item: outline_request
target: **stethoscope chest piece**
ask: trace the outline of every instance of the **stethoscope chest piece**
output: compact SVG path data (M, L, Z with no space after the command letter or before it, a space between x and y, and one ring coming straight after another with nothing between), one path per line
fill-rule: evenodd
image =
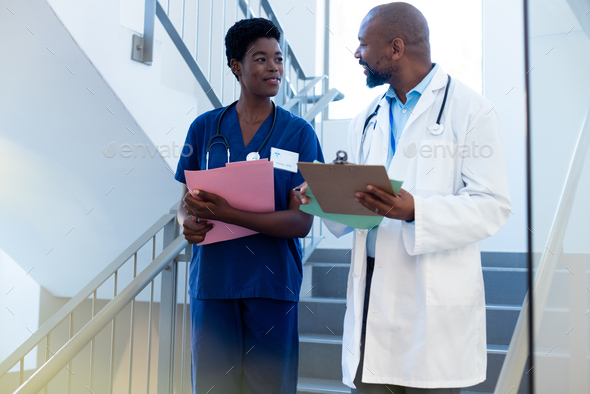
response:
M257 152L251 152L247 155L246 160L248 161L252 161L261 159L260 158L260 154Z
M429 130L432 135L439 136L444 130L444 125L440 124L436 124L430 129Z

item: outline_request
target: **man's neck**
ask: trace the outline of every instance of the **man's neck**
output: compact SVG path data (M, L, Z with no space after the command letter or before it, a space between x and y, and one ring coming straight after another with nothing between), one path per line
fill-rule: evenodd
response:
M394 89L398 97L402 104L405 104L407 100L406 95L422 81L430 72L434 66L431 64L426 65L408 67L397 75L393 76L389 81L390 87Z

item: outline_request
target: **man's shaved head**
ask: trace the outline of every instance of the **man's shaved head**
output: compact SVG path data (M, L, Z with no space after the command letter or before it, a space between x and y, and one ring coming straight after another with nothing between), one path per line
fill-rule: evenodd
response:
M408 3L400 2L395 2L374 7L364 18L359 29L359 46L355 52L355 56L361 65L366 66L367 86L374 87L388 82L392 87L402 89L405 82L410 84L421 76L418 82L434 67L431 62L428 24L423 14L416 8Z
M406 46L410 46L420 48L429 50L430 46L429 41L429 30L427 22L423 14L415 7L407 3L401 2L395 2L381 5L374 7L367 15L365 19L371 18L386 40L391 41L397 38L401 38Z

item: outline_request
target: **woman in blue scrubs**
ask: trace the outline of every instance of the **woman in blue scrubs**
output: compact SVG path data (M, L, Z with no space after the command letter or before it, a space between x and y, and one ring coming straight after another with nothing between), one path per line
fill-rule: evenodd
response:
M191 331L193 393L205 394L258 393L296 393L298 362L298 301L302 278L301 246L298 238L307 236L314 218L299 210L299 202L294 189L304 182L301 174L274 168L275 213L254 213L234 209L222 197L203 190L193 191L201 200L194 199L184 186L179 215L185 237L194 246L189 276L192 326ZM231 162L244 161L249 154L262 148L259 154L262 159L269 159L271 147L297 153L301 162L323 161L321 149L314 130L308 122L279 107L276 112L274 131L270 133L275 111L271 98L278 93L283 74L283 62L280 44L280 31L271 21L261 18L240 20L228 30L225 40L228 65L242 87L239 100L224 113L219 132L230 141ZM175 178L186 185L184 170L206 170L206 148L211 136L215 135L224 107L200 115L190 126ZM207 219L214 219L255 230L258 234L233 240L200 246L211 227ZM228 158L225 144L211 145L208 168L224 167Z

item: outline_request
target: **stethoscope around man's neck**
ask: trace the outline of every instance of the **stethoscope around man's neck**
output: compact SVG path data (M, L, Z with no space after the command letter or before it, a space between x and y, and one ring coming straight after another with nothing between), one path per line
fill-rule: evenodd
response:
M221 135L221 123L226 112L238 103L238 101L235 101L224 109L221 113L218 122L217 127L216 134L211 137L208 142L206 148L206 170L208 170L209 160L209 156L211 147L217 144L222 144L225 146L227 153L227 163L231 162L230 161L230 145L229 141L225 136ZM268 141L274 129L275 124L277 115L277 107L275 103L271 101L273 105L273 119L270 130L265 139L259 148L256 152L251 152L247 155L246 159L247 161L258 160L260 159L260 153ZM214 141L220 137L221 141Z
M452 76L448 75L448 80L446 85L443 99L441 107L435 124L431 128L427 128L431 134L437 136L441 134L444 130L444 125L441 124L441 118L444 111L445 106L451 81L451 77ZM377 116L381 106L381 102L385 97L387 93L385 93L381 98L374 111L366 118L363 129L360 146L359 153L359 162L362 161L363 148L367 133L367 128L370 122L373 118ZM373 131L376 127L376 120L373 126ZM368 160L368 154L367 157Z

